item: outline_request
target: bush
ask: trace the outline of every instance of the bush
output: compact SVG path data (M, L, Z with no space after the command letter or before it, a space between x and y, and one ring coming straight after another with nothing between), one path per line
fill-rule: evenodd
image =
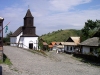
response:
M91 55L79 54L73 54L73 56L78 58L82 58L81 62L82 61L87 62L91 61L92 62L99 62L100 64L100 57L98 57Z
M100 57L100 48L98 48L97 51Z

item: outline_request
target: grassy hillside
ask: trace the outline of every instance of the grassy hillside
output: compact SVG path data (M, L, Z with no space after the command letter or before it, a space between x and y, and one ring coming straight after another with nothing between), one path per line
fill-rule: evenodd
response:
M39 37L41 38L48 43L53 42L51 41L61 42L62 40L62 42L67 40L69 38L67 37L74 36L80 36L80 30L70 29L68 30L62 30L54 31L51 33L45 34Z

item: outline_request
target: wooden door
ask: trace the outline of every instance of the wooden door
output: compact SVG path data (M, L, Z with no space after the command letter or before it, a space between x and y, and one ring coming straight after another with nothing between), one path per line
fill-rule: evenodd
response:
M29 43L29 49L33 49L33 43Z

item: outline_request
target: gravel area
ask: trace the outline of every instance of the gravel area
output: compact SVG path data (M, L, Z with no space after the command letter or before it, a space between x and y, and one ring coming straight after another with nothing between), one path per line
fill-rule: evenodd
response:
M93 66L80 62L72 57L72 55L70 55L62 53L57 54L55 51L47 52L46 52L48 56L46 57L36 54L30 52L23 49L18 48L16 47L4 46L4 52L10 59L13 65L11 66L6 65L2 64L1 66L3 67L3 75L100 75L100 68Z

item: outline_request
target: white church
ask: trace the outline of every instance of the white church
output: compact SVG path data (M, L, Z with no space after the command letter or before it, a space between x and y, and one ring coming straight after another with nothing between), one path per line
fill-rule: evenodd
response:
M35 29L36 27L34 25L34 18L31 13L30 10L31 9L28 9L26 14L24 18L24 26L19 27L10 37L10 46L14 46L21 47L27 49L31 49L38 50L38 35L36 35L36 30Z

